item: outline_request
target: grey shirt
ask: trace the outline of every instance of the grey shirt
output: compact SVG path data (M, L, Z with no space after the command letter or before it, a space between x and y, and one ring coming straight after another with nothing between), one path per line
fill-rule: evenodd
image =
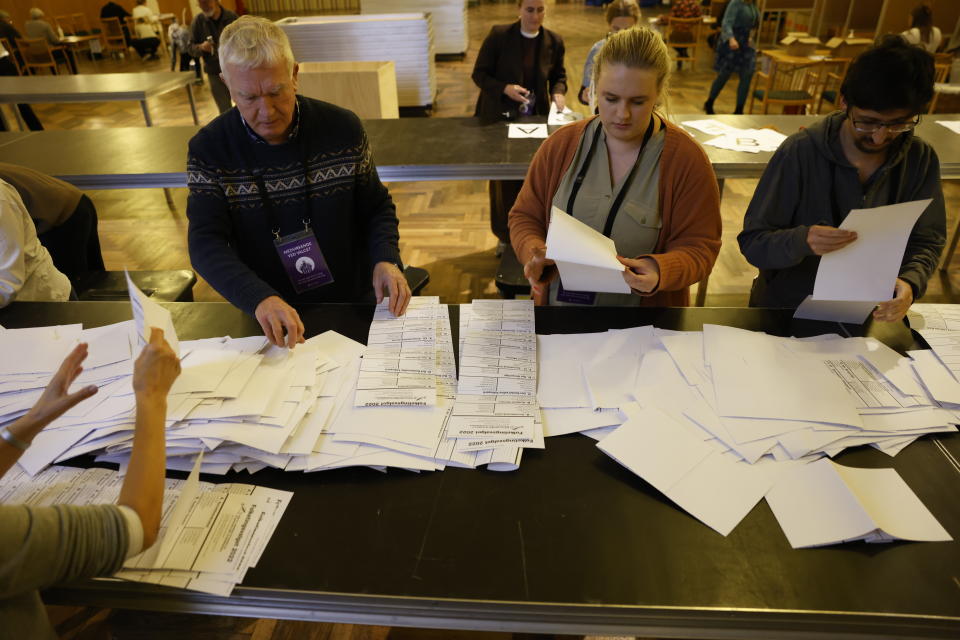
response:
M20 505L0 505L0 639L23 639L56 638L39 595L39 590L58 584L80 579L113 574L120 569L128 553L129 537L125 517L116 505L77 506L63 505L36 507Z
M632 258L651 253L656 245L662 225L659 203L659 164L665 141L665 132L662 126L650 139L642 152L639 165L616 216L610 236L614 241L619 255ZM574 181L584 164L594 135L601 122L597 117L585 129L573 158L555 193L552 204L594 229L602 233L614 201L624 186L629 173L617 185L612 185L605 133L600 135L588 169L574 203L573 211L566 211ZM598 293L595 297L595 306L640 306L642 297L631 294ZM572 304L558 301L559 279L555 279L550 286L549 305Z

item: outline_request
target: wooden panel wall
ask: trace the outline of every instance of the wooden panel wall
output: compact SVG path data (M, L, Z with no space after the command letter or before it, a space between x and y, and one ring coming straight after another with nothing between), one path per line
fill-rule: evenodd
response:
M2 8L10 13L17 28L22 32L24 23L29 17L29 10L34 7L38 7L44 11L52 25L54 16L75 13L84 13L91 27L99 24L100 9L109 0L4 0ZM186 7L188 20L192 19L192 13L189 0L158 0L159 6L162 13L174 13L179 16L182 10ZM130 12L135 4L134 0L115 0ZM236 6L235 0L220 0L223 6L234 11Z
M876 28L878 17L881 13L884 2L884 0L852 0L853 4L849 24L847 28L859 31L874 31Z

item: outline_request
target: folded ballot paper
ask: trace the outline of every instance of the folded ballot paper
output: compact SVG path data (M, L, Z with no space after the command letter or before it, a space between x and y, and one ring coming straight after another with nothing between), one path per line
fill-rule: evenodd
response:
M546 242L547 246L546 257L556 262L564 288L571 291L605 292L630 294L630 289L623 278L624 265L617 260L617 253L614 241L574 218L556 207L553 207Z
M199 458L187 480L166 480L161 527L156 544L127 561L115 577L127 580L178 587L226 596L242 581L247 570L256 565L279 522L293 494L289 492L243 484L213 484L199 481ZM116 503L122 484L122 478L116 471L100 468L51 467L33 477L14 466L0 481L0 502L39 507L58 504L84 505Z
M798 318L863 324L877 303L891 299L895 280L898 276L908 238L917 220L932 200L927 199L867 209L852 210L838 228L857 232L858 238L845 248L825 254L821 257L815 281L813 294L803 301L794 314Z
M953 539L906 484L894 469L868 469L847 467L824 459L805 465L796 467L782 474L766 496L767 501L793 548L820 546L858 540L869 542L888 542L899 539L917 541L949 541Z

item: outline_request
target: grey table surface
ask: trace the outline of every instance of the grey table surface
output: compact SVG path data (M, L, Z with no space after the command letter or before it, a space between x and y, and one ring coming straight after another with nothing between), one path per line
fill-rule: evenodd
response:
M30 167L65 180L83 189L182 187L186 184L186 166L187 144L199 127L182 127L102 129L3 133L0 137L3 161ZM473 118L405 118L389 120L369 120L364 123L381 180L389 181L522 179L541 139L507 139L504 123L483 125ZM960 120L960 115L936 115L924 118L916 133L932 144L939 156L942 178L960 178L960 137L934 120ZM740 153L704 145L718 178L756 178L761 175L772 153ZM715 120L740 128L772 127L788 135L816 121L818 116L766 115L712 115ZM674 115L674 121L705 119L707 115ZM713 136L687 129L701 144ZM0 77L0 92L6 79Z
M0 77L0 103L50 102L54 103L135 100L144 100L148 97L184 87L194 81L194 75L189 72L143 72L139 73L112 73L65 75Z

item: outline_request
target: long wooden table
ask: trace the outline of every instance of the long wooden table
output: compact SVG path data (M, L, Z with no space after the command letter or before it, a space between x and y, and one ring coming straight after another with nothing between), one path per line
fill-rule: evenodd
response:
M197 127L165 127L161 129L128 128L31 132L24 137L22 132L0 134L0 145L6 162L28 166L63 179L83 189L182 187L186 185L186 166L187 143L197 131ZM404 118L385 120L369 120L364 122L381 180L392 181L523 179L530 161L542 141L534 139L507 139L505 124L482 124L474 118ZM925 117L917 133L933 145L939 156L942 178L960 178L960 137L931 119L960 120L960 115ZM719 179L760 177L772 153L744 153L703 146ZM710 117L739 128L773 127L785 134L793 133L817 120L815 116L749 115L719 115ZM701 144L713 136L687 129ZM698 114L675 116L677 121L708 118Z
M683 512L652 487L598 450L592 440L577 434L547 439L546 450L525 452L521 468L512 474L454 468L423 474L353 468L310 474L264 470L241 481L294 491L294 498L261 560L229 598L121 581L90 581L46 591L48 603L370 624L527 632L701 638L960 638L959 542L873 544L855 543L805 550L792 550L767 505L762 502L725 538ZM539 308L536 312L538 333L598 331L647 324L678 330L697 330L708 322L784 335L851 334L860 331L846 325L792 320L788 311L752 309ZM960 537L959 474L946 453L960 457L960 433L921 439L893 458L867 447L846 451L837 461L856 467L894 467L954 538ZM15 303L0 312L0 326L17 327L77 322L91 327L131 317L126 303ZM261 331L253 319L222 303L169 303L180 338L253 335ZM300 309L309 336L330 328L359 341L366 340L372 306L314 305ZM920 346L904 325L870 325L865 332L902 351Z
M193 74L186 72L142 72L138 73L114 73L38 76L0 76L0 103L56 103L122 101L139 101L148 128L153 125L147 101L150 97L181 88L186 89L194 123L199 124L192 88ZM96 144L76 159L81 162L89 158L96 148ZM62 152L54 146L47 151L55 155ZM114 152L124 155L127 149L115 149Z

